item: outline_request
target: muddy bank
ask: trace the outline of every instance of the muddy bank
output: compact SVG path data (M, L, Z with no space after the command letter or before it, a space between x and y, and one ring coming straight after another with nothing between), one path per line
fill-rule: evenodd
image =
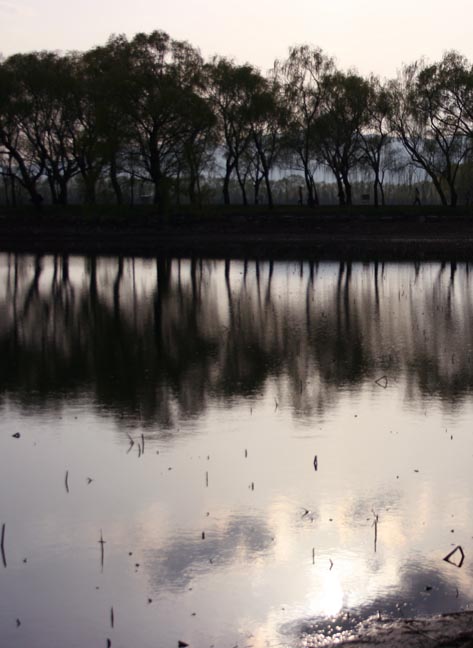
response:
M298 214L234 214L219 218L191 217L187 215L176 215L171 219L160 219L152 217L136 218L89 219L78 217L58 217L49 215L20 217L5 217L0 219L0 250L6 252L108 254L153 256L158 254L181 257L196 256L238 258L311 258L316 259L345 258L350 259L473 260L473 221L469 218L445 218L430 214L406 218L386 216L371 217L338 215L334 212L331 216L313 218Z

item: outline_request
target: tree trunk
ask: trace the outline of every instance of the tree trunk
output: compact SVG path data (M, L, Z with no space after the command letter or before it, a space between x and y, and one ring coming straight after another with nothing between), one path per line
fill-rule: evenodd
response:
M57 205L59 201L58 202L58 197L54 179L54 177L49 175L48 176L47 178L49 186L51 195L51 201L53 205Z
M8 186L8 179L6 173L3 177L4 190L5 198L5 203L8 208L10 206L10 202Z
M230 205L230 195L229 188L230 180L234 167L234 163L227 158L226 163L226 167L223 185L223 196L225 205Z
M254 182L254 204L257 205L259 204L259 193L262 177L257 177Z
M344 188L341 178L336 173L336 180L338 192L339 205L343 207L346 203Z
M379 187L381 195L381 205L384 207L386 203L385 202L385 195L383 183L380 180L379 185Z
M17 205L16 188L15 178L14 174L11 174L11 204L14 208Z
M134 204L134 193L135 177L133 173L132 172L130 179L130 205L133 206Z
M435 188L440 198L442 206L448 206L448 202L444 192L440 183L436 176L432 174L430 174Z
M117 175L117 169L116 156L113 154L110 161L110 178L112 186L114 190L118 206L119 205L123 204L123 196L122 191Z
M68 203L68 185L67 187L68 180L64 178L62 178L58 181L59 185L59 192L57 197L58 203L58 204L63 205L67 205Z
M244 206L248 206L248 203L245 184L245 180L243 179L242 178L240 173L238 164L235 165L235 166L238 182L241 190L242 196L242 201Z
M154 181L154 187L153 204L157 206L160 206L161 202L161 195L160 184L159 180L155 180L157 181Z
M272 192L270 183L269 174L270 173L265 172L264 176L266 187L267 192L268 204L269 208L272 209L274 205L273 202Z
M348 178L348 174L343 174L343 183L345 192L346 202L347 205L350 206L352 205L352 191L351 184Z
M309 207L315 207L314 189L314 185L313 180L306 166L304 166L304 172L307 190L307 203Z
M380 185L378 174L375 170L375 178L373 187L374 191L374 206L377 207L379 206L378 188Z

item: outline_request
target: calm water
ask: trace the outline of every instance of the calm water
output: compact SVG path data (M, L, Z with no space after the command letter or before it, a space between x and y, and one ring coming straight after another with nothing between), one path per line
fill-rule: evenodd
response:
M473 604L473 276L466 265L260 263L93 258L62 258L1 255L0 266L0 523L5 524L5 567L0 562L0 646L28 648L102 647L175 648L179 639L195 647L250 647L319 645L371 614L408 616L466 609ZM466 558L460 568L442 560L458 544Z

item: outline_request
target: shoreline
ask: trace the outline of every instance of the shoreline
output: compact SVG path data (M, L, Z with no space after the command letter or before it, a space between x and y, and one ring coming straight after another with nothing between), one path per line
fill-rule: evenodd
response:
M26 210L13 217L12 210L0 219L0 251L42 254L66 254L187 257L203 256L216 258L328 259L369 260L473 260L473 218L464 209L452 215L451 210L399 208L384 211L360 209L325 209L321 212L309 212L305 209L269 211L262 209L234 209L223 214L211 210L203 214L181 213L159 218L147 209L124 217L113 213L104 215L99 208L97 217L84 216L79 210L46 211L40 214Z

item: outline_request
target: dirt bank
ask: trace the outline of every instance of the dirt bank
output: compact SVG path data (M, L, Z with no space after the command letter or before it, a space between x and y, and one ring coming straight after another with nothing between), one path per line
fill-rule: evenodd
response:
M41 253L71 253L92 254L197 256L239 258L326 258L433 260L473 260L473 219L465 217L448 218L427 212L413 216L385 215L376 214L376 218L359 213L351 214L333 212L317 217L302 212L269 214L264 212L231 213L224 216L194 216L180 213L166 219L146 215L138 218L114 218L96 219L54 214L11 216L0 218L0 247L1 251Z

